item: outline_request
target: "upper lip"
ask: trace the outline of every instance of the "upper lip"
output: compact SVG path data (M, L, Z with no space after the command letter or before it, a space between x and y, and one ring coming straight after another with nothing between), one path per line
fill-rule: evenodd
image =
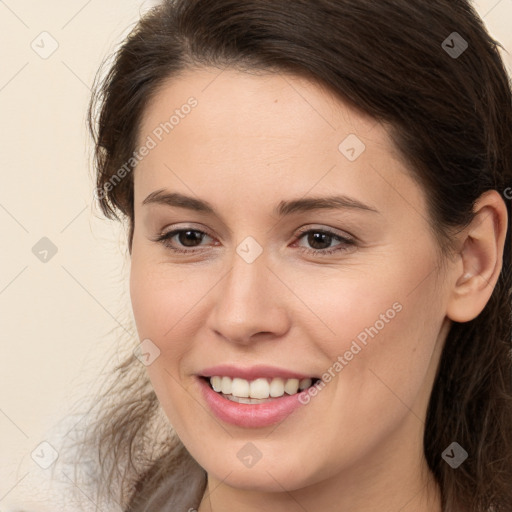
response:
M300 380L307 378L316 378L311 375L273 366L259 365L248 367L239 367L227 364L224 364L205 368L197 374L201 377L226 376L232 378L241 378L250 381L260 378L276 378L290 379L295 378Z

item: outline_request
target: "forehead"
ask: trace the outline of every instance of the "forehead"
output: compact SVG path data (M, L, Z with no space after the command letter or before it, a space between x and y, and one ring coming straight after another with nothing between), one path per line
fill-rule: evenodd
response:
M338 192L357 194L363 190L367 199L391 207L402 201L402 207L423 204L422 194L410 177L382 124L339 99L326 87L301 77L284 74L253 74L227 69L202 68L184 72L178 77L165 81L148 104L140 124L139 145L151 138L156 145L138 165L135 175L136 193L139 197L166 186L183 189L184 185L197 194L220 194L227 188L239 198L258 193L267 196L274 194L282 196L284 192L300 197L313 188L315 193ZM409 204L403 200L403 193L411 198Z
M299 76L280 73L259 72L249 73L232 69L200 68L185 71L176 77L165 81L154 93L145 110L141 124L141 134L150 131L185 106L192 97L198 102L192 112L197 125L206 129L195 132L198 138L222 135L226 129L233 135L266 137L277 136L281 139L303 138L314 133L331 133L350 125L355 132L363 135L372 130L376 123L374 119L354 107L350 107L324 85ZM381 131L382 142L388 142L386 132Z

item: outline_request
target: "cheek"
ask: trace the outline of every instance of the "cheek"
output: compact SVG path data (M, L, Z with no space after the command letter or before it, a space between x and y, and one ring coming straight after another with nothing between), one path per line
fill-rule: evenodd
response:
M424 259L413 266L404 262L399 267L401 272L390 273L383 265L382 272L372 273L372 280L359 279L356 283L344 282L341 293L333 290L318 295L317 308L323 299L326 305L324 320L336 334L329 338L334 340L324 344L324 350L333 364L330 373L336 374L334 387L339 403L348 403L361 412L361 417L372 421L378 419L392 422L407 410L404 406L415 408L418 415L423 415L424 396L431 383L430 371L437 361L433 357L443 317L441 291L436 289L433 272L428 279L422 280L432 269L431 261Z
M312 320L308 323L309 331L306 338L316 342L333 365L341 355L345 361L335 367L357 387L373 385L378 385L380 376L398 389L409 389L411 394L419 389L427 372L443 318L443 291L436 287L436 256L430 240L426 237L407 251L391 250L386 254L382 252L365 265L334 271L328 268L325 272L298 279L287 275L288 282L295 282L294 292L297 296L305 298L309 311L305 311Z
M191 296L189 283L176 275L171 276L169 270L165 271L163 265L141 257L134 252L130 275L130 293L133 312L138 334L140 340L149 339L158 349L158 356L146 369L151 384L166 415L173 426L180 431L185 430L184 421L188 424L185 404L187 396L183 386L183 374L186 370L182 363L190 347L189 336L176 336L186 325L187 315L194 302ZM168 342L172 337L172 344Z
M192 308L198 288L181 269L176 269L141 252L133 251L130 276L130 292L132 308L138 331L140 336L152 339L158 344L166 336L172 335L171 330L181 329L181 323L186 317L188 311Z
M140 340L149 339L158 348L159 356L147 369L149 375L160 398L171 392L179 394L183 389L174 379L182 382L192 373L186 357L194 346L194 340L201 325L202 306L205 296L214 284L217 274L210 272L206 274L213 275L212 282L207 281L207 277L204 272L186 272L182 269L157 260L149 254L145 255L142 250L135 251L132 256L130 279L130 292L132 308L138 334ZM169 391L163 392L167 387Z

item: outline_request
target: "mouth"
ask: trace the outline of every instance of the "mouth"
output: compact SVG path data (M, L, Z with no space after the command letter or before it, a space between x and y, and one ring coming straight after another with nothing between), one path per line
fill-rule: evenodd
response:
M203 369L196 375L199 388L206 406L220 421L244 428L263 428L283 421L292 414L297 418L307 414L317 413L325 398L311 400L312 404L305 409L304 405L310 403L309 389L321 379L310 374L271 365L256 365L248 367L242 367L229 364L222 364Z
M261 404L271 402L279 399L285 396L293 396L315 385L320 379L315 377L301 378L261 377L251 380L247 380L242 378L217 375L211 376L199 376L209 387L212 390L223 398L227 400L241 404Z

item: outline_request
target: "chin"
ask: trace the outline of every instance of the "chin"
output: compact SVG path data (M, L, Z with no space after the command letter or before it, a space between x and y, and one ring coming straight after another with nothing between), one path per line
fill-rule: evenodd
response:
M292 476L289 471L283 471L283 469L274 465L269 467L265 466L241 469L237 467L225 467L219 472L215 471L215 476L229 486L239 489L264 493L281 492L285 489L289 491L301 488L306 485L302 479L298 479L296 475ZM231 471L227 478L224 476Z
M281 462L270 459L266 462L263 458L251 467L246 467L237 460L235 452L235 462L230 464L225 461L208 461L203 467L209 475L214 475L216 479L234 488L257 492L270 493L277 492L282 493L284 489L292 491L306 487L321 480L320 476L315 477L310 471L306 474L301 465L296 463L293 458L286 457Z

